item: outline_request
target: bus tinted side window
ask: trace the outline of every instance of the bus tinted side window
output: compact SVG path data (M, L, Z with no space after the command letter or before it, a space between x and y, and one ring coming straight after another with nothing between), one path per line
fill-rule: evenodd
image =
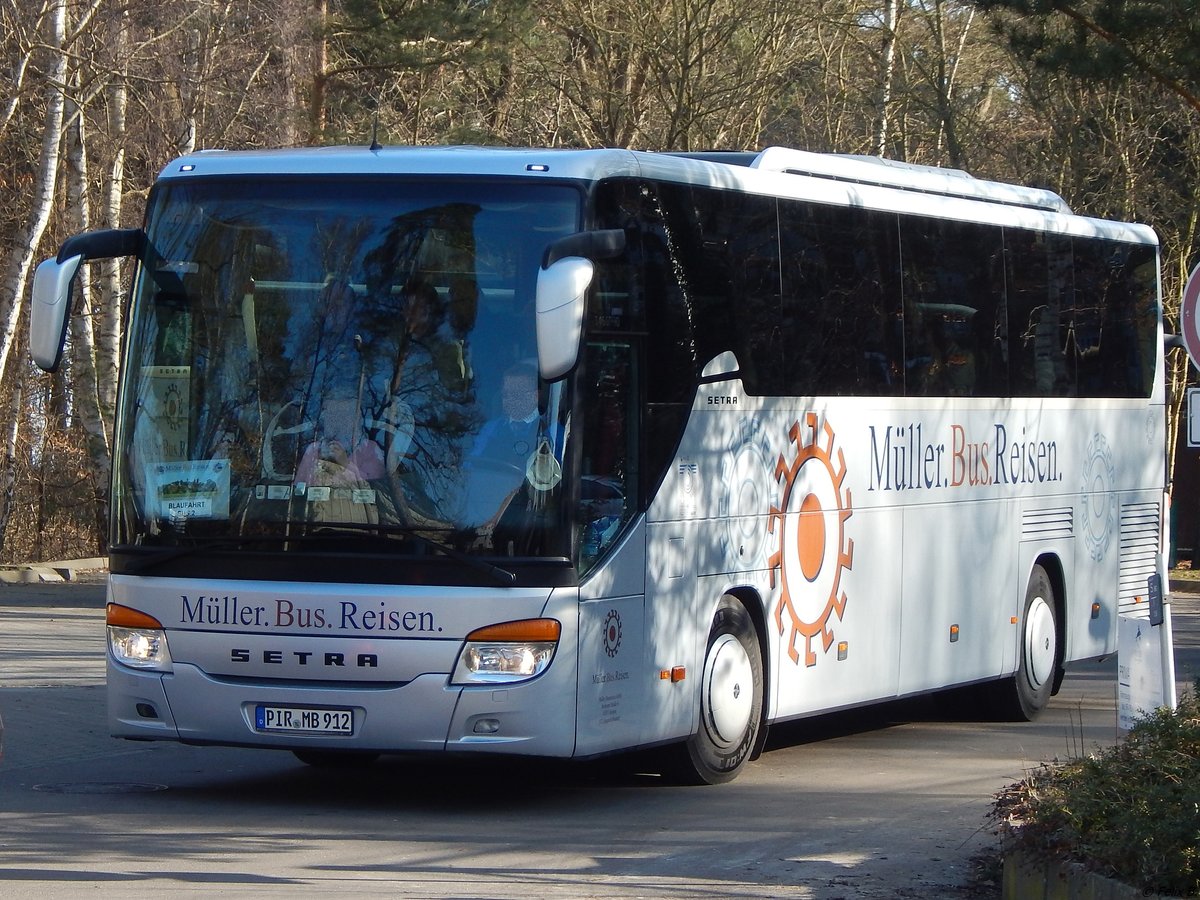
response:
M1081 396L1104 397L1148 397L1153 383L1157 334L1155 265L1156 255L1153 248L1112 242L1087 242L1076 240L1075 245L1076 276L1073 309L1072 349L1075 355L1078 391Z
M779 263L775 198L683 185L659 184L659 190L675 273L680 280L694 333L696 362L701 367L725 350L732 350L738 358L745 389L752 394L780 394L784 354L780 339Z
M1010 344L1012 356L1010 370L1012 395L1016 397L1047 396L1075 396L1075 376L1073 360L1067 353L1071 330L1070 311L1074 289L1072 248L1070 238L1047 233L1009 230L1005 234Z
M1153 247L1008 229L1005 233L1009 286L1009 325L1013 343L1013 396L1149 397L1153 384L1157 333L1155 251Z
M1003 242L999 229L968 223L911 216L901 219L901 257L903 265L905 393L918 396L1003 396L1007 393L1006 334L1003 273Z
M737 354L745 389L752 394L790 396L1148 396L1154 374L1155 248L911 215L902 215L669 183L625 185L618 203L615 184L601 188L596 206L605 227L626 227L641 243L626 262L646 283L630 287L626 316L643 300L654 351L647 360L649 384L669 386L648 402L687 403L701 366L726 349ZM591 325L626 328L596 309ZM681 410L665 431L675 436Z
M793 201L781 201L780 218L786 378L779 392L796 395L900 395L904 387L899 277L895 220L894 215Z
M627 180L612 180L599 184L594 201L597 228L622 228L628 237L625 253L619 258L599 262L587 316L589 342L635 340L638 347L650 346L636 364L644 365L645 376L640 382L645 450L646 497L663 475L674 454L687 419L701 363L697 362L690 280L680 277L678 245L688 243L685 234L675 228L675 216L665 216L657 194L664 186Z

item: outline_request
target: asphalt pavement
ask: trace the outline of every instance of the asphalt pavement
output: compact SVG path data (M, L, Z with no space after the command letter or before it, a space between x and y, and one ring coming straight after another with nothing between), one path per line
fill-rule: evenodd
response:
M1037 723L975 722L939 695L775 727L765 755L729 785L701 788L671 787L635 763L496 762L432 757L386 757L374 766L332 771L306 767L284 752L117 741L108 736L104 705L103 581L95 578L57 583L0 584L0 711L8 727L0 774L0 895L7 900L127 896L151 891L168 895L466 898L658 898L795 897L821 900L998 897L997 885L977 878L977 861L995 858L997 842L986 818L993 794L1043 761L1075 756L1116 740L1115 661L1079 666ZM1177 683L1187 687L1200 673L1200 595L1177 593L1174 605Z

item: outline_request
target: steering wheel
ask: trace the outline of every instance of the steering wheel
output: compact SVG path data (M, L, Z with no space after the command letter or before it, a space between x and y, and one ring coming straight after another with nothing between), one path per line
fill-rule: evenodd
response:
M292 407L303 408L300 400L292 400L285 404L275 413L267 427L262 450L262 466L264 477L275 480L288 480L294 475L292 471L281 472L276 467L274 455L274 443L276 439L315 431L315 423L311 421L303 421L289 426L280 424L285 412Z
M525 478L524 470L519 466L508 461L480 455L464 461L464 468L471 473L467 518L478 523L496 522L518 493Z
M415 418L410 405L394 397L381 418L366 419L364 425L369 430L373 429L385 432L390 437L387 441L385 466L388 474L396 471L411 447L415 430Z

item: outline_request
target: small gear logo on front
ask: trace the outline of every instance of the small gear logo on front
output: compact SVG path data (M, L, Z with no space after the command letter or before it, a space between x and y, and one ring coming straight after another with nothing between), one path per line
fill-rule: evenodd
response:
M621 618L615 609L609 611L605 619L603 627L603 638L605 651L609 657L615 657L618 653L622 637Z
M790 630L785 643L792 662L799 664L798 637L804 636L804 665L815 666L817 659L812 640L819 635L824 653L834 644L834 617L841 622L848 598L841 587L842 572L852 568L854 542L845 535L845 524L853 513L850 489L841 490L846 474L843 451L834 452L835 432L827 421L821 425L815 412L805 415L804 440L799 420L789 430L790 441L795 447L795 456L790 462L780 453L774 475L783 487L780 502L770 510L769 532L777 537L777 548L769 560L772 588L780 586L780 598L774 616L779 635Z

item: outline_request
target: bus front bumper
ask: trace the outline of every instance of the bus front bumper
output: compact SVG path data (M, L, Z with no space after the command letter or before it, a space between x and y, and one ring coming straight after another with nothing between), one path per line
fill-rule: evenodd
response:
M260 683L211 677L195 666L176 663L171 674L135 670L108 660L108 710L111 735L119 738L296 750L330 750L392 752L433 752L449 750L568 757L575 751L573 691L565 685L554 665L538 679L514 685L449 686L447 674L424 674L405 684L347 685ZM264 729L264 710L295 711L297 724L318 719L321 712L350 713L349 733ZM545 714L563 703L563 696L573 699L561 716Z

